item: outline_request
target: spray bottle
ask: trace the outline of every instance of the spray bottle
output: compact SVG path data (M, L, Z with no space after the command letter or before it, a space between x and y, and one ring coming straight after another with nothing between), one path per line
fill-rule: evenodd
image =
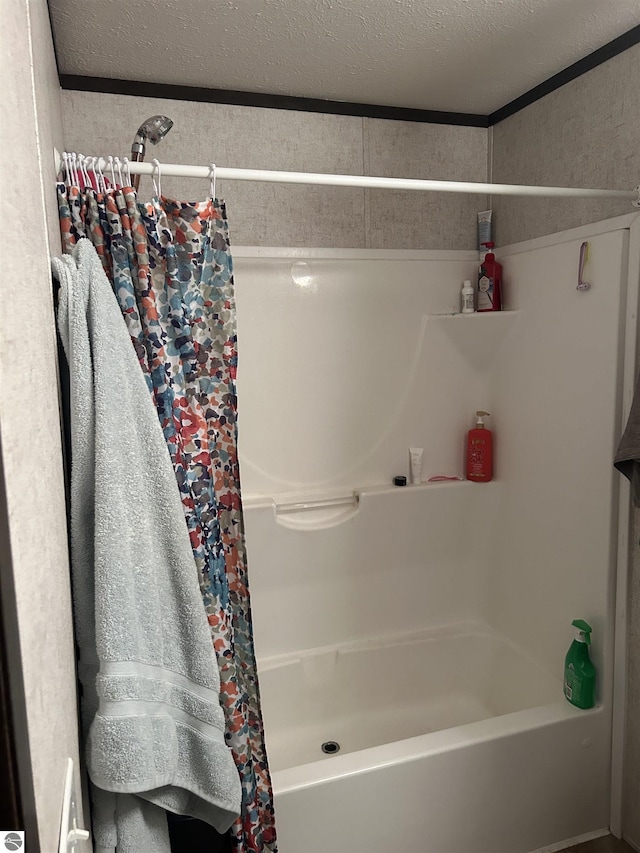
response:
M577 618L571 623L575 630L575 637L569 649L565 659L564 684L564 695L570 703L581 709L588 709L593 707L595 703L595 692L596 672L589 655L588 647L591 642L590 636L593 628L585 621Z

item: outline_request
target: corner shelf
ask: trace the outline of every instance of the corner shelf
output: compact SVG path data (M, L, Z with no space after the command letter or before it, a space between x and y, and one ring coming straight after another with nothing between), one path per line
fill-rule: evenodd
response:
M453 321L457 320L474 321L485 320L489 318L495 319L499 317L512 317L520 312L517 310L501 310L503 311L477 312L469 314L464 314L460 312L431 314L427 316L440 320L449 320Z

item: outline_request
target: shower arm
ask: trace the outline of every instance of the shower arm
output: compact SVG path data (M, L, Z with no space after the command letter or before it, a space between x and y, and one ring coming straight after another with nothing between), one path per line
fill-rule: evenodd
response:
M445 181L369 176L332 174L215 167L216 179L298 184L409 190L511 196L590 198L616 198L629 200L634 207L640 208L640 185L630 190L536 186ZM161 172L163 176L185 177L207 179L212 177L212 166L203 166L176 164L161 164ZM142 157L135 155L132 146L132 156L134 160L130 165L131 175L154 174L154 164L142 162ZM60 174L62 166L62 156L55 150L56 171ZM107 168L108 162L102 158L96 158L99 168ZM138 143L136 138L134 145L141 144L144 152L144 143Z

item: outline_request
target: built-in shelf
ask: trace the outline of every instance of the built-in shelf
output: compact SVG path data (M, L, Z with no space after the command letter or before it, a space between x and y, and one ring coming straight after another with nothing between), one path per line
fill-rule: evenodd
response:
M418 484L408 484L404 486L395 486L391 481L366 486L346 487L337 487L333 490L313 490L284 493L275 495L257 495L243 496L243 507L247 509L271 507L280 514L292 514L309 510L337 507L353 508L358 502L359 497L367 495L391 493L405 493L433 489L477 485L463 478L430 482L425 480Z
M445 319L454 320L460 319L466 320L487 320L489 317L495 319L501 317L503 318L512 317L520 312L516 310L501 310L503 311L480 312L476 312L469 314L464 314L460 312L450 313L434 314L428 315L439 320Z

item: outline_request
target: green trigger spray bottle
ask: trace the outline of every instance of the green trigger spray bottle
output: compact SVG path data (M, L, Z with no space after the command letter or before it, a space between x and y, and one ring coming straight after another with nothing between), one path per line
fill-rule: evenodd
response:
M565 659L564 682L564 694L568 701L577 707L583 709L592 708L595 704L595 692L596 672L589 655L588 646L591 641L590 637L592 629L590 625L583 620L577 619L571 623L575 629L575 638L570 647Z

